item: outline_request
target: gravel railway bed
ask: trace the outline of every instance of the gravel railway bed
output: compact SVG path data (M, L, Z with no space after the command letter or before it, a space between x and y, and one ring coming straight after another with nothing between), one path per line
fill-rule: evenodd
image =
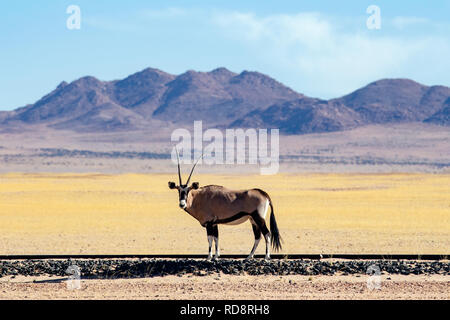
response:
M149 258L147 259L89 259L37 260L0 260L0 277L21 275L26 276L68 276L67 269L72 265L78 266L82 278L87 279L91 278L97 279L132 278L157 277L172 275L184 276L182 275L205 276L220 273L232 275L339 275L366 274L376 266L382 274L419 275L429 275L433 274L450 275L450 261L396 260L320 260L298 259L274 260L266 261L262 259L255 259L248 261L237 259L220 259L216 261L207 261L203 259L167 259Z

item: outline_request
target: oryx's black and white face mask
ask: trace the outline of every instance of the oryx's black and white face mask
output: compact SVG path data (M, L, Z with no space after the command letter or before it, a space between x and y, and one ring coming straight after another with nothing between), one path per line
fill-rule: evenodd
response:
M191 190L195 190L199 188L199 183L197 182L192 183L191 186L186 185L182 185L178 186L173 182L169 182L168 184L170 189L177 189L179 193L179 204L180 208L185 209L187 205L187 203L188 195Z
M180 208L185 209L187 206L188 195L191 190L195 190L199 188L199 183L197 182L192 183L189 187L189 182L195 167L198 162L198 159L197 161L192 168L186 184L182 183L180 168L178 152L176 149L177 154L178 166L179 185L177 185L173 182L169 182L168 185L170 189L177 189L179 193L179 204Z

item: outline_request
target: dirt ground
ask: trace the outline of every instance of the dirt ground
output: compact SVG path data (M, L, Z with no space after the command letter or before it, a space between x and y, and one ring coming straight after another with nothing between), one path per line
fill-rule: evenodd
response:
M5 277L0 279L0 299L140 299L161 300L192 299L197 300L220 299L268 299L277 300L288 299L292 300L301 299L438 299L450 300L450 277L442 275L381 275L380 282L374 281L370 282L368 275L336 276L252 276L244 275L240 276L218 274L203 277L189 276L172 276L148 278L106 280L102 279L86 280L82 279L79 284L79 289L70 289L68 285L68 278L60 277ZM379 288L370 289L368 281L373 284L379 283Z

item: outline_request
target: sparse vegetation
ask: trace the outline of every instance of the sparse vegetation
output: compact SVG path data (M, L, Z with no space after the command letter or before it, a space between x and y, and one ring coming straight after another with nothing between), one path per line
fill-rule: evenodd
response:
M120 158L129 159L170 159L170 154L166 154L147 152L133 152L129 151L125 152L116 151L104 152L99 152L87 150L73 150L53 148L43 148L39 149L35 155L37 157L59 157L82 158L97 158L116 159Z

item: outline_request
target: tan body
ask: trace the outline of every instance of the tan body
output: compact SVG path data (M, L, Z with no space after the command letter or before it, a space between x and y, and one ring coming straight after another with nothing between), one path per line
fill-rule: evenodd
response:
M192 216L199 221L202 226L206 226L207 223L218 224L237 224L242 223L249 219L251 213L258 211L263 219L265 218L268 206L269 199L256 189L246 190L231 190L221 186L213 185L209 185L195 190L191 190L188 196L185 210ZM220 222L237 215L242 212L250 214L229 222Z

